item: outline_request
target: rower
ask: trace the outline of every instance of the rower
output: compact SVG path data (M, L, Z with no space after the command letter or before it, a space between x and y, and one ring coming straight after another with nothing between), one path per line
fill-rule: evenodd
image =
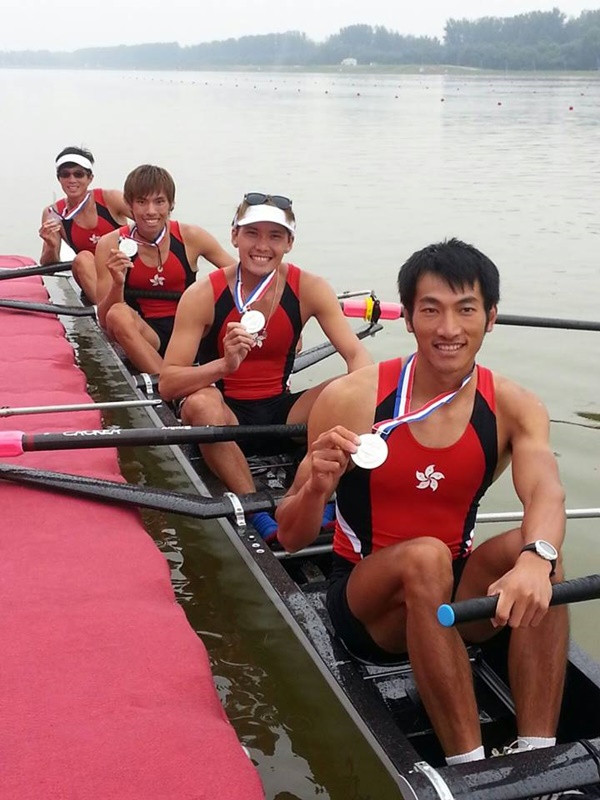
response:
M89 302L93 304L98 303L97 279L94 255L99 238L126 223L131 212L121 192L117 190L89 189L93 179L94 156L88 149L71 146L63 149L57 156L55 161L56 175L66 197L44 208L39 235L44 241L40 262L42 266L60 261L61 241L65 242L76 254L72 264L73 276Z
M173 327L178 298L196 278L199 257L203 257L212 265L219 268L232 264L234 260L210 233L198 226L176 222L170 218L175 199L175 183L166 169L152 165L140 165L127 176L124 186L124 196L131 209L133 222L103 237L97 245L96 264L98 272L99 320L111 338L119 344L132 364L142 373L158 374Z
M318 535L323 507L336 490L337 516L334 538L334 563L326 600L334 628L352 655L371 661L391 661L408 652L418 690L450 765L484 758L470 665L464 641L483 642L505 626L510 626L509 670L518 723L519 749L554 745L565 675L568 622L564 607L548 609L552 584L564 576L559 554L565 531L564 494L549 441L549 415L535 394L475 363L477 353L496 319L499 294L499 272L489 258L472 246L452 238L414 253L399 270L398 283L408 331L416 337L417 353L357 371L336 381L319 396L309 418L309 452L300 466L294 484L278 510L279 541L288 552L304 548ZM476 513L483 494L512 460L513 484L525 510L521 526L472 547ZM437 623L436 610L440 604L483 595L499 596L494 618L447 630Z
M343 314L333 290L325 280L283 260L294 245L296 226L291 200L283 196L254 192L246 194L234 215L231 238L239 254L239 263L214 273L187 289L178 306L174 329L161 372L159 390L165 400L183 399L181 406L182 421L190 425L213 425L305 423L313 403L326 384L321 384L303 392L290 392L289 381L297 343L306 322L314 317L345 361L350 372L372 363L370 356L353 333ZM256 490L244 454L234 442L202 445L201 450L207 464L232 493L245 494ZM266 540L276 535L275 521L266 513L253 515L253 525Z

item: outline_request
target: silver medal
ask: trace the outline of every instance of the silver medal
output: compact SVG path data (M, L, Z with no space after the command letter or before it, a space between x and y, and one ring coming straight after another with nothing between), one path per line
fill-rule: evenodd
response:
M374 469L380 466L386 461L388 454L388 447L386 441L378 434L369 433L360 435L360 442L358 452L351 454L351 458L357 466L366 469Z
M261 311L251 310L245 312L242 316L240 321L242 325L249 334L258 334L265 326L265 318Z
M127 237L120 237L119 242L118 249L123 253L129 258L133 258L137 254L138 250L138 246L136 242L132 239Z

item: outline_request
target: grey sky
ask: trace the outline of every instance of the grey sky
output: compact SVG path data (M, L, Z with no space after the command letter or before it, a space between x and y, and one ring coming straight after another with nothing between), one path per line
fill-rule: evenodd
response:
M550 10L557 5L567 16L576 16L583 10L598 7L598 1L556 0L418 0L404 3L399 0L105 0L93 3L83 0L4 0L0 38L0 50L40 49L71 50L83 47L173 41L186 45L219 39L272 32L299 30L318 42L345 26L360 23L381 25L404 34L442 36L445 21L449 18L475 18L483 16L506 16L538 10Z

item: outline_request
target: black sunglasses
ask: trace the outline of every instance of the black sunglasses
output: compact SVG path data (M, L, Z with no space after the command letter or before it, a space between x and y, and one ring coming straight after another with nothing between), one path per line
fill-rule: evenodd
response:
M292 208L292 199L279 195L272 195L256 192L251 192L244 195L244 202L249 206L266 204L270 204L282 210L286 210Z
M72 176L77 179L81 179L89 175L89 173L83 169L73 169L75 170L67 169L60 169L57 173L58 177L63 179L68 178Z

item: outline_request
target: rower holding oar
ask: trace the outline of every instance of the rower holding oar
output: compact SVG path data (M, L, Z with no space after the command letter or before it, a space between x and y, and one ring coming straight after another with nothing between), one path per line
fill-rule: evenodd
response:
M565 608L549 608L552 584L562 579L561 549L565 526L564 494L550 445L548 415L537 396L474 362L486 334L495 326L500 280L495 265L477 249L454 239L416 251L400 269L398 283L407 329L416 337L416 354L371 366L336 381L320 395L309 418L309 452L299 468L295 482L278 510L279 540L288 551L300 550L316 539L324 506L336 489L337 517L334 538L334 564L326 602L335 629L351 654L370 661L391 661L408 652L419 693L450 764L484 758L478 713L465 641L483 642L505 625L510 625L509 670L518 723L519 750L554 745L565 675L568 623ZM513 485L525 509L521 526L472 548L477 508L485 492L512 460ZM469 623L457 630L442 627L435 616L439 605L484 595L498 595L495 619Z
M44 242L40 262L41 266L60 262L61 241L65 241L77 254L72 263L73 276L91 303L98 302L96 269L94 259L95 248L101 236L114 230L126 222L130 212L121 192L117 190L89 189L93 179L94 157L89 150L73 146L64 148L55 159L56 174L65 197L44 208L39 233Z
M96 255L100 301L98 308L100 322L114 340L122 347L131 363L141 372L158 373L162 365L162 359L172 331L178 299L185 289L195 281L200 256L219 269L231 264L234 260L210 233L198 226L180 223L170 219L175 199L175 183L166 169L152 165L140 165L127 176L124 186L124 196L131 209L133 223L103 237L98 244Z
M283 261L293 246L296 226L291 200L283 196L253 192L245 195L235 214L232 225L232 243L239 251L239 264L213 273L187 290L178 306L173 334L166 355L159 386L161 395L167 400L185 398L181 408L183 422L192 425L214 425L304 423L324 383L301 393L291 393L289 383L297 343L306 322L314 316L351 371L371 363L371 358L352 331L331 288L325 280ZM244 454L234 442L201 446L202 453L209 467L232 492L243 494L256 491ZM264 538L274 537L276 530L275 521L266 514L253 516L253 524ZM194 366L200 345L199 364Z

